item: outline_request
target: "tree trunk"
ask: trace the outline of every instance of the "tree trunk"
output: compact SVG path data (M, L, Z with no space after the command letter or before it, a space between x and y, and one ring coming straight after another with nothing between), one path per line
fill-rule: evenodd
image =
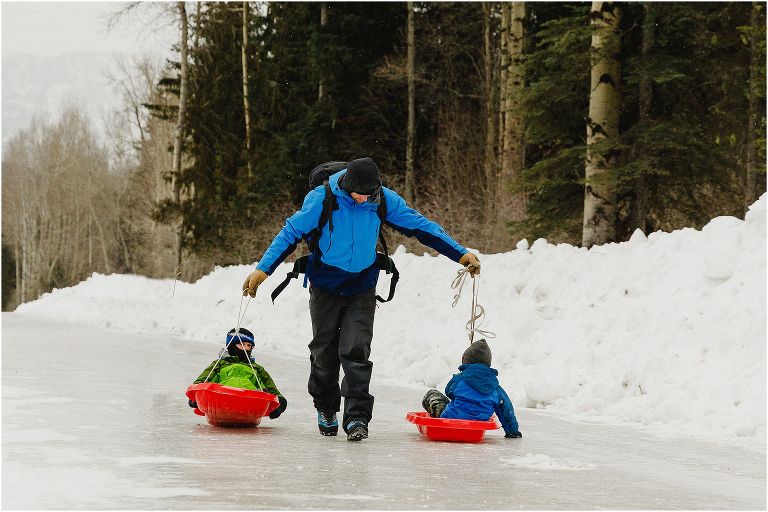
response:
M21 217L20 215L21 233L21 283L19 295L19 304L25 303L27 295L27 289L29 282L29 268L30 264L29 257L28 221L29 213L27 207L27 201L25 192L22 192L21 199Z
M414 150L415 140L415 38L414 7L413 2L408 1L407 4L408 13L407 18L407 69L408 91L408 115L407 136L406 157L405 180L405 200L409 203L413 203L415 196Z
M492 198L496 197L496 160L495 149L496 135L495 130L496 124L495 92L498 86L494 81L494 58L491 34L491 4L487 2L482 2L483 24L484 52L485 89L486 101L486 127L485 158L486 198ZM496 202L488 199L485 203L485 217L489 222L495 218L494 206Z
M102 225L98 218L98 217L92 206L90 206L91 216L99 232L100 238L100 242L102 250L102 256L104 260L104 269L107 274L111 274L111 269L109 261L109 253L107 247L106 235ZM88 273L92 272L92 268L88 268Z
M616 230L615 187L611 172L616 163L614 157L595 150L594 146L609 137L617 137L620 108L620 99L618 89L621 68L619 59L620 45L619 27L621 14L619 4L611 2L593 2L590 15L593 28L591 47L591 89L587 127L587 143L588 147L585 162L585 192L582 245L586 247L614 241Z
M520 106L520 97L524 86L523 51L525 2L511 2L508 8L508 26L506 43L508 62L504 87L504 127L502 153L502 164L498 182L496 199L497 211L497 221L503 233L502 240L507 239L506 223L512 220L519 221L525 217L525 197L521 194L512 194L510 189L520 178L523 166L523 135L522 114Z
M648 126L650 122L652 102L652 77L649 70L650 60L650 52L654 42L654 32L656 21L656 8L652 2L644 2L644 18L642 30L641 57L641 74L639 86L639 121L643 126ZM641 175L635 179L633 186L633 200L630 215L630 234L638 229L646 233L647 201L648 190L645 176ZM643 155L647 150L642 143L635 143L635 150L637 155Z
M759 98L760 92L759 87L758 66L757 62L761 57L758 53L758 47L759 37L764 37L764 25L759 24L760 10L765 4L761 2L753 2L751 7L749 40L750 68L748 91L748 117L746 150L747 150L745 183L744 192L744 211L757 200L757 169L760 158L756 136L759 131Z
M193 54L196 55L199 47L199 35L201 31L201 8L202 2L197 1L195 4L196 8L195 27L193 39Z
M14 257L15 257L15 267L16 271L15 278L16 282L15 295L15 300L13 305L16 306L20 304L21 302L20 296L22 288L21 262L21 258L19 246L19 238L17 233L16 237Z
M176 205L180 204L180 185L181 165L183 146L183 136L187 102L188 86L188 21L184 2L177 2L181 26L180 57L181 62L180 93L173 156L173 198ZM183 235L183 219L179 219L179 224L177 228L176 247L176 255L177 267L181 267Z
M249 100L248 73L247 51L248 47L248 25L249 15L248 2L243 0L242 7L242 41L241 50L242 72L243 101L245 126L246 154L247 170L249 179L253 176L251 138L251 124Z
M499 53L499 84L498 125L498 139L497 143L498 157L497 162L502 169L503 167L503 153L505 129L506 100L507 94L506 88L508 83L507 78L509 63L508 45L509 37L509 21L511 10L508 2L502 2L501 7L501 23ZM497 169L497 180L501 169Z
M320 20L321 32L324 33L324 29L327 25L328 19L328 8L327 3L321 3ZM318 101L322 100L326 97L324 74L324 69L322 69L318 87Z

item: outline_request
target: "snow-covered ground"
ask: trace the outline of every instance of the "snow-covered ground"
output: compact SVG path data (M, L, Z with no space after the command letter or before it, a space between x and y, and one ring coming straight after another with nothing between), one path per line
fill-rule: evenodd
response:
M538 240L529 246L524 240L510 253L480 256L484 267L479 282L479 303L485 307L487 319L483 327L498 334L490 343L501 380L517 408L541 408L571 418L648 425L653 432L737 444L760 451L766 450L766 199L764 195L750 210L744 220L719 216L701 230L685 229L670 233L636 234L627 242L584 249ZM96 275L74 287L53 292L17 309L26 317L92 324L155 337L164 332L177 338L221 343L227 330L235 325L241 299L239 290L252 265L218 268L194 284L177 283L172 298L173 282L128 275ZM465 325L469 317L471 286L469 282L456 308L450 307L455 293L450 286L459 266L445 258L407 254L400 247L393 256L402 275L395 299L378 308L372 355L376 377L413 385L443 386L454 371L467 344ZM256 354L261 350L306 357L310 333L307 291L295 280L272 305L268 295L289 269L285 264L263 285L255 300L241 304L247 308L243 325L257 333ZM574 466L533 457L509 464ZM379 294L387 292L390 278L381 275Z
M377 397L369 440L349 444L344 437L325 437L318 435L311 399L306 392L309 359L262 351L259 357L289 401L287 411L277 420L265 419L257 429L228 429L212 427L189 409L184 392L191 380L213 359L216 349L210 343L186 340L155 330L139 336L112 329L48 319L35 314L3 313L2 372L2 508L9 510L185 510L324 509L347 510L674 509L756 510L766 508L766 454L711 442L657 436L653 429L635 425L610 425L560 418L545 410L518 408L523 439L505 439L501 430L489 432L481 444L431 443L404 419L407 411L418 409L424 387L391 385L374 375L370 391Z

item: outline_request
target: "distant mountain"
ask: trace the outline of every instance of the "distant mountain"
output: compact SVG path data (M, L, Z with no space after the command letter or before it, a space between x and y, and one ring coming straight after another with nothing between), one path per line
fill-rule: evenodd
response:
M107 78L107 73L114 68L114 56L95 51L67 54L56 57L45 57L4 53L2 59L2 141L4 145L14 134L28 127L34 116L55 121L68 106L76 106L86 111L93 124L94 132L101 138L105 133L102 115L120 107L120 98Z

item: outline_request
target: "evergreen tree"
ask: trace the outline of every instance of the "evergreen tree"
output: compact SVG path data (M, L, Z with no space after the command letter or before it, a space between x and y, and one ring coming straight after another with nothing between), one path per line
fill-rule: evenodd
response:
M716 215L740 213L748 107L746 90L749 68L749 47L742 42L738 27L749 24L750 3L654 3L650 22L644 4L624 3L620 60L623 66L622 99L618 138L602 146L601 151L619 156L611 177L615 184L617 213L616 240L628 239L634 228L644 225L648 231L693 225L698 227ZM584 170L580 162L586 150L582 130L589 90L589 30L586 5L532 4L529 73L531 81L525 99L527 150L527 167L520 188L529 194L529 220L522 226L530 236L579 243ZM653 23L652 41L643 48L643 24ZM638 201L643 202L644 219L632 218Z

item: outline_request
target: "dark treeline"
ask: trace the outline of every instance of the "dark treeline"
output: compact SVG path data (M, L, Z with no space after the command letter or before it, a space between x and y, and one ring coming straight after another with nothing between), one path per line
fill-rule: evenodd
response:
M685 226L700 227L715 215L740 215L765 189L765 3L588 2L584 3L525 2L451 3L177 3L174 15L186 31L187 70L180 65L181 43L162 80L154 81L141 109L149 114L141 138L133 141L137 164L123 173L129 183L141 176L162 176L165 184L126 198L133 221L125 229L120 271L173 276L173 251L182 250L181 276L189 280L218 265L253 261L269 243L286 215L302 203L308 171L320 162L370 156L380 165L385 183L439 222L463 244L487 253L511 250L522 237L585 245L626 240L636 231L671 230ZM179 170L171 166L175 127L181 127ZM410 241L388 232L392 246ZM4 255L13 254L4 229ZM183 78L189 87L180 95Z
M590 68L602 57L592 41L596 16L616 16L617 75L613 84L619 126L594 149L607 164L613 191L610 241L626 240L637 227L645 231L701 225L717 214L739 215L764 189L765 17L762 3L595 3L590 14L590 4L538 3L413 3L414 70L408 70L408 3L333 3L205 4L194 22L189 72L191 88L184 150L190 161L180 176L186 193L176 206L182 213L186 247L192 251L220 250L239 262L242 236L267 219L276 202L298 204L304 195L307 171L319 162L370 155L380 164L389 185L406 192L409 74L413 75L414 110L413 193L416 206L435 216L467 244L483 251L510 250L520 238L546 237L553 241L583 242L585 163L590 102L600 101L590 82ZM247 22L248 138L243 97L242 20ZM511 52L512 40L521 37L522 52L515 58ZM521 18L519 34L513 34L513 15ZM521 124L520 136L508 133Z

